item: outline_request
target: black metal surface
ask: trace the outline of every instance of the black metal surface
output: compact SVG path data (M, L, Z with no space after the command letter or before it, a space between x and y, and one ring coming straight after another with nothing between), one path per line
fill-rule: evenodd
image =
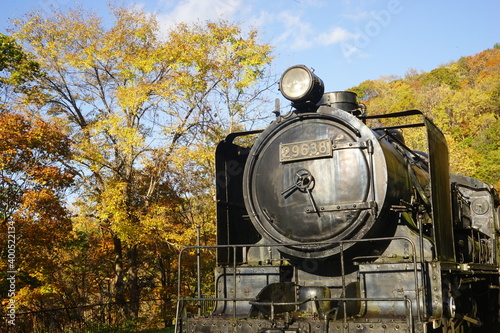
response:
M394 230L397 215L391 213L389 208L403 200L410 200L411 194L408 185L408 176L404 157L385 139L381 139L360 121L349 113L328 107L320 107L317 113L305 113L290 116L269 126L254 144L245 167L243 182L244 200L254 226L267 241L279 243L296 243L295 247L282 247L282 251L296 257L326 257L338 254L339 248L325 248L314 246L301 246L304 242L352 239L388 235Z
M251 152L251 163L246 179L249 192L247 200L261 220L253 219L268 233L279 238L278 241L292 240L299 242L321 241L335 237L353 225L361 213L359 209L347 215L344 211L324 213L318 210L315 214L307 215L306 211L308 206L363 202L367 200L370 187L370 172L366 155L358 148L336 151L325 157L294 160L289 163L280 163L280 145L291 144L324 138L333 138L335 143L356 142L356 136L347 129L320 117L297 118L284 124L283 130L279 129L269 135L269 140L256 143L257 149ZM332 146L319 143L314 148L318 153ZM350 187L359 189L355 191L346 191ZM298 144L294 147L300 149Z
M259 133L262 131L248 131L250 132L232 133L218 145L215 154L216 178L217 220L217 244L222 245L240 244L257 242L260 238L258 233L249 221L248 214L245 208L242 189L243 170L250 148L240 146L233 142L236 138L243 137L253 134ZM223 248L217 252L217 262L220 264L231 262L232 253ZM243 255L240 249L237 253L239 263L243 260Z
M180 333L198 332L207 333L225 332L244 333L309 333L342 332L347 333L352 332L359 333L368 332L372 333L377 332L399 332L403 333L416 332L423 332L422 326L413 329L406 320L380 322L350 321L346 323L340 321L327 323L317 320L312 321L306 320L301 320L287 326L284 322L268 323L268 321L256 319L250 320L233 320L223 321L206 318L196 320L186 320L186 325Z
M455 261L454 239L452 221L451 198L448 149L445 137L439 129L427 118L424 119L426 125L429 157L430 184L432 207L432 217L434 228L434 234L436 245L436 249L438 260L451 261Z
M324 94L322 99L317 103L320 105L324 105L329 106L335 109L339 109L348 112L352 112L357 111L361 112L360 105L357 100L357 96L355 93L346 91L338 91L336 92L332 92Z

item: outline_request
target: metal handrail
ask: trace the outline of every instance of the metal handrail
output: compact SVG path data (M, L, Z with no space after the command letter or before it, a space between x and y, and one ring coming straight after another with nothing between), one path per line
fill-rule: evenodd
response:
M194 301L199 302L204 300L233 302L233 318L236 318L236 302L241 301L246 301L263 305L277 306L278 305L297 305L296 302L286 302L282 303L270 302L259 302L254 298L236 298L236 281L238 261L237 260L237 250L252 247L265 247L272 248L286 246L294 246L298 245L315 247L336 244L340 246L342 289L345 295L346 282L345 279L344 244L352 243L384 241L401 240L409 243L411 247L411 253L409 253L411 260L406 263L412 264L414 277L416 306L417 311L416 318L422 318L420 306L420 285L418 277L418 267L420 263L422 276L421 279L423 285L425 282L424 275L424 258L417 257L416 243L408 237L398 236L393 237L387 237L327 242L293 243L269 244L249 244L227 245L217 245L189 246L185 247L179 252L178 267L178 297L176 313L176 317L180 319L181 302L187 302ZM182 257L188 251L193 250L197 251L209 249L232 249L233 255L232 261L233 291L233 297L220 298L208 298L204 297L188 298L181 296L181 281ZM405 296L402 298L379 298L367 297L347 298L343 297L337 298L317 298L313 301L337 301L341 302L354 301L401 301L405 302L405 306L408 310L406 302L410 304L409 313L411 323L413 323L413 314L411 304L411 300ZM198 282L201 274L199 266L197 269L197 278ZM197 295L201 295L200 285L198 284ZM346 320L346 313L344 313L344 320ZM176 319L176 333L178 323ZM346 308L344 305L344 312L346 312Z

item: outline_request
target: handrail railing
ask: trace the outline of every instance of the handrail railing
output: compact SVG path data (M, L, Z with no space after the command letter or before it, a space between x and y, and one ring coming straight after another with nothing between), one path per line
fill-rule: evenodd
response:
M259 302L255 297L247 298L236 297L237 283L237 268L239 263L237 259L237 253L238 249L254 247L263 247L272 248L298 245L315 247L336 244L340 247L341 275L343 296L345 295L346 288L345 257L343 248L345 244L351 243L372 242L378 242L399 240L409 243L411 248L411 253L408 254L410 259L405 259L404 263L413 265L416 309L416 318L422 319L421 304L420 300L421 296L420 285L425 283L424 275L424 258L420 258L417 254L416 244L412 239L402 236L396 236L394 237L388 237L328 242L265 244L216 245L190 246L185 247L179 252L178 267L178 297L176 315L177 318L175 331L177 332L178 319L180 318L183 302L198 302L207 301L216 302L220 301L233 303L233 318L236 319L236 302L242 301L254 304L266 305L272 307L282 305L298 305L312 300L306 300L303 302ZM225 248L226 249L232 249L232 263L226 267L232 266L233 290L232 297L182 297L181 287L182 275L182 258L187 251L196 251ZM315 298L314 301L336 301L344 303L343 309L344 313L343 317L345 322L347 316L345 302L354 301L368 302L373 301L404 302L408 313L408 319L412 324L414 319L411 300L406 296L399 298L389 297L385 298L375 297L363 297L349 298L345 297L327 298ZM197 279L199 282L201 273L199 266L197 266ZM197 295L202 295L199 283L198 285ZM418 275L419 265L421 270L421 283Z

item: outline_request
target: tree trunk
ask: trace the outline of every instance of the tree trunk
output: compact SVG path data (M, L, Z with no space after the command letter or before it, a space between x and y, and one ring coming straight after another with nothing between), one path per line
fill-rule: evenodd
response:
M162 298L161 311L161 315L164 321L165 328L171 325L171 321L167 315L169 312L170 298L169 287L171 282L170 279L170 259L168 255L165 260L162 253L160 253L158 258L158 262L160 274L160 278L162 289Z
M120 320L123 318L128 318L129 316L125 295L124 274L122 247L121 241L116 234L112 233L112 237L114 246L115 259L114 262L115 266L114 291L114 300L118 308L118 314Z
M138 278L138 245L133 245L128 249L127 253L128 263L127 280L129 296L129 304L130 314L133 318L137 318L139 314L140 302L140 290Z

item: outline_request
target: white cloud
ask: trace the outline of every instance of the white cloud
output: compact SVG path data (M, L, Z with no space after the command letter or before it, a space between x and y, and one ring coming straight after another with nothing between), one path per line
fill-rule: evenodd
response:
M294 0L299 4L303 6L319 8L324 7L327 5L327 1L321 0Z
M309 23L302 21L300 16L297 15L290 12L284 12L280 13L277 17L281 25L282 25L283 31L279 36L275 42L286 45L290 48L294 50L301 50L309 48L313 46L311 36L314 36L314 31L313 27Z
M372 12L360 10L356 10L352 12L354 13L352 14L347 14L347 13L340 15L345 18L346 18L351 21L356 22L364 21L365 20L371 18Z
M340 43L355 39L359 37L359 34L353 33L341 27L333 27L329 32L318 35L320 36L316 40L318 44L327 45L331 45Z
M246 30L252 27L258 29L264 38L269 37L270 44L279 48L295 51L307 50L319 46L328 46L357 39L358 35L340 26L333 26L326 32L320 31L315 22L305 19L305 11L326 6L325 0L295 0L297 6L283 10L274 11L270 8L281 8L277 6L263 6L262 1L270 1L266 0L181 0L176 1L168 0L163 0L163 9L157 17L162 28L166 30L180 22L195 22L199 21L225 19L237 22Z
M167 29L178 23L183 22L187 23L199 21L225 19L231 20L236 15L243 5L243 0L206 0L202 1L198 0L183 0L177 2L177 4L173 6L169 5L170 1L166 1L165 4L167 7L171 7L166 14L159 14L158 17L160 25L164 28Z
M288 11L284 11L276 15L267 15L268 22L261 21L262 26L273 24L274 28L274 32L281 31L278 35L272 42L275 45L296 51L304 50L319 46L328 46L354 40L359 37L357 33L353 33L342 27L332 27L326 32L321 32L316 29L313 22L306 22L301 15ZM261 17L265 16L261 12ZM273 19L272 23L269 18Z

